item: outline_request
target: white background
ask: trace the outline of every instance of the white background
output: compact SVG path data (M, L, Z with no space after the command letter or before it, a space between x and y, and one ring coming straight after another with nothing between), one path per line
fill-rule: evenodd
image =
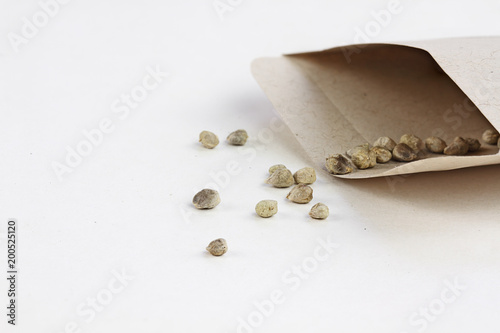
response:
M1 332L237 332L240 319L254 323L239 332L498 332L500 261L498 199L500 166L409 176L394 184L386 180L341 181L319 172L312 203L300 206L286 201L287 189L274 189L264 184L269 165L283 163L294 171L310 163L250 74L249 66L253 58L292 52L322 49L355 42L355 33L374 19L371 13L386 9L389 1L233 1L234 7L220 18L211 1L73 1L60 7L57 14L16 52L9 41L9 33L21 34L24 17L31 18L42 9L37 1L2 1L0 13L0 207L1 233L5 233L7 218L17 218L19 242L18 326L6 325L7 280L0 282ZM400 14L391 16L390 23L371 36L369 42L500 34L499 1L402 1ZM85 138L81 131L96 129L103 118L110 118L114 127L82 162L59 180L51 165L65 162L68 147L74 150ZM122 120L112 109L112 104L140 84L151 66L171 74ZM222 202L214 211L196 211L191 204L192 196L227 168L236 166L236 171L219 185ZM91 298L104 297L116 271L123 271L134 278L92 317L76 311ZM253 206L261 199L277 199L280 212L269 220L256 217ZM228 133L243 127L251 135L244 151L223 142ZM212 257L203 249L218 236L228 240L229 252L221 257ZM330 238L339 245L322 263L312 259L320 241ZM202 148L197 142L202 129L217 133L222 143L212 151ZM316 201L329 205L331 214L326 221L314 221L306 214ZM292 267L316 263L298 286L285 279ZM448 282L465 286L451 302L440 302L443 293L450 300ZM271 312L268 301L273 290L283 291L282 301ZM430 305L437 314L424 320L417 313ZM396 205L406 207L407 214L395 217L390 210ZM461 204L458 209L441 203L446 196ZM1 246L1 268L5 268L5 237ZM255 303L267 304L267 310L259 310ZM446 210L446 219L436 217Z

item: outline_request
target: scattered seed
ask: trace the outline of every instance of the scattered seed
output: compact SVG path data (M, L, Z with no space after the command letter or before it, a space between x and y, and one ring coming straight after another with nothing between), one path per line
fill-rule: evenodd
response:
M271 166L269 169L269 173L270 175L274 173L277 169L286 169L286 166L282 164L278 164Z
M493 129L489 129L485 131L482 136L483 141L484 141L488 144L494 145L495 144L498 142L500 136L499 132Z
M447 155L464 155L468 152L468 148L469 148L467 143L466 140L460 137L456 137L451 144L448 145L444 150L444 154Z
M403 143L399 143L394 147L393 154L393 159L397 161L408 162L415 160L417 157L417 155L407 144Z
M241 146L245 144L248 138L248 135L246 131L240 129L229 134L227 138L228 143L232 145Z
M293 175L296 184L311 184L315 182L316 180L316 173L313 167L306 167L299 170Z
M392 152L385 148L377 146L375 146L370 149L375 153L376 157L376 162L379 163L386 163L391 160L392 156Z
M375 147L379 147L384 148L392 152L397 143L392 139L389 137L380 137L374 142L373 146Z
M310 186L303 184L299 184L292 188L292 189L286 198L296 203L307 203L311 201L313 197L313 190Z
M433 153L443 153L443 152L447 145L445 141L438 137L428 137L425 141L425 145L428 150Z
M341 175L351 173L354 169L349 160L341 154L336 154L334 155L330 155L330 156L326 158L326 162L325 165L327 169L330 173L336 174L340 174Z
M258 215L265 218L270 217L276 214L278 210L278 205L277 201L273 200L262 200L255 206L255 210Z
M423 150L425 146L424 142L418 137L414 135L410 134L404 134L400 139L400 143L403 143L409 146L413 151L417 153Z
M206 249L208 252L214 256L220 256L226 253L228 249L227 243L225 239L221 238L219 238L209 243L209 244Z
M478 139L470 138L465 138L465 140L468 145L468 152L474 152L479 150L481 146L481 144Z
M199 141L205 148L212 149L218 145L219 144L219 140L217 136L213 133L208 131L202 131L199 136Z
M321 203L316 203L311 209L309 213L309 214L312 218L319 219L324 219L328 217L329 215L329 209L325 204Z
M283 188L289 187L293 185L295 181L291 172L291 171L285 168L281 168L272 173L270 177L266 180L266 183L273 185L274 187Z
M220 197L218 192L214 190L210 189L203 189L194 196L193 201L192 201L195 207L199 209L211 209L217 206L220 202Z
M366 145L359 146L352 149L351 154L351 159L355 166L359 169L365 169L374 167L377 163L376 158L376 153L369 149L369 144L364 144Z

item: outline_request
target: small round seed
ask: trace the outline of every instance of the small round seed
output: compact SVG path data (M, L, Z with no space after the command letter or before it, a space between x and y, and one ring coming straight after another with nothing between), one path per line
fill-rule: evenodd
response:
M425 145L423 141L418 137L414 135L410 134L404 134L400 139L400 143L403 143L409 146L413 151L417 153L424 149Z
M199 209L211 209L217 206L220 202L220 197L218 192L214 190L210 189L203 189L194 196L192 201L195 207Z
M276 214L278 210L278 204L276 200L263 200L258 203L257 204L255 208L256 213L260 216L266 218L270 217Z
M219 238L209 243L209 244L206 249L208 252L214 256L220 256L226 253L228 249L227 243L225 239L221 238Z
M307 203L311 201L313 197L313 190L310 186L303 184L299 184L292 188L292 189L286 198L296 203Z
M219 140L217 136L213 133L208 131L202 131L199 136L199 141L205 148L212 149L218 145L219 144Z
M434 153L443 153L443 152L447 145L445 141L438 137L428 137L425 141L426 148L431 152Z
M277 169L266 181L266 183L273 185L274 187L283 188L289 187L293 185L295 181L291 172L291 171L285 168L286 169Z
M373 146L375 147L379 147L384 148L392 152L397 143L392 139L389 137L380 137L374 142Z
M330 173L336 174L340 174L341 175L351 173L354 169L350 162L347 158L340 154L336 154L334 155L330 155L330 156L326 158L326 162L325 165L327 169Z
M379 163L386 163L392 159L392 152L387 149L382 147L376 146L370 149L375 153L376 157L376 162Z
M407 145L403 143L399 143L394 147L393 154L393 159L397 161L408 162L415 160L417 156L413 150Z
M311 184L315 182L316 180L316 173L313 167L306 167L299 170L293 175L296 184Z
M359 145L352 148L346 151L346 153L347 157L352 158L352 155L356 153L356 152L370 150L371 147L370 146L368 143L364 143L366 144Z
M274 173L277 169L286 169L286 166L282 164L278 164L271 166L269 169L269 173L270 175Z
M228 143L232 145L241 146L245 144L248 138L248 135L246 131L240 129L229 134L227 138Z
M359 169L365 169L374 167L377 163L376 158L376 153L370 150L368 145L361 146L355 147L352 151L351 159L355 166Z
M328 217L329 215L329 209L325 204L321 203L316 203L311 209L309 213L309 214L312 218L319 219L324 219Z
M485 131L482 136L483 141L487 143L488 144L494 145L495 144L498 142L500 136L499 132L493 129L489 129Z
M470 138L465 138L465 140L468 145L468 152L474 152L479 150L481 146L481 144L478 139Z
M444 150L444 154L447 155L464 155L468 152L468 148L469 148L467 143L466 140L460 137L456 137L451 144L448 145Z

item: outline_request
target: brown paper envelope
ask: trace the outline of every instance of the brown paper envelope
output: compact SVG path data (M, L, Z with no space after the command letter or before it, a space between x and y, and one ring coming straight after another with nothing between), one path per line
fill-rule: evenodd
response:
M481 140L482 133L489 128L500 129L500 37L448 39L391 44L369 44L338 47L324 51L287 55L277 58L258 58L252 64L252 73L281 116L315 163L323 168L326 157L331 154L344 153L350 148L367 142L372 144L379 136L390 136L396 141L406 132L424 139L429 136L438 136L450 143L456 136L478 138L483 143L480 151L462 156L448 156L430 153L410 163L393 162L378 164L373 169L359 170L347 175L337 176L344 178L366 178L423 172L447 170L500 163L500 155L496 146L488 145Z

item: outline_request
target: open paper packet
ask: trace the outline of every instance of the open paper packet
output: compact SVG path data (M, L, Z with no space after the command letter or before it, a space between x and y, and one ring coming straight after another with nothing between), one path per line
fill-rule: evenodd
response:
M391 161L385 164L378 164L373 168L337 176L344 178L365 178L447 170L500 163L499 148L495 145L488 145L481 140L482 133L487 129L500 129L500 37L477 37L408 42L395 44L367 44L338 47L323 51L287 55L277 58L258 58L252 64L252 73L284 120L315 163L325 170L325 158L332 154L343 153L352 147L365 143L373 143L379 136L389 136L397 142L403 134L413 134L425 140L428 136L439 136L449 144L456 136L476 138L483 143L479 151L462 156L450 156L429 153L415 161L407 163Z

